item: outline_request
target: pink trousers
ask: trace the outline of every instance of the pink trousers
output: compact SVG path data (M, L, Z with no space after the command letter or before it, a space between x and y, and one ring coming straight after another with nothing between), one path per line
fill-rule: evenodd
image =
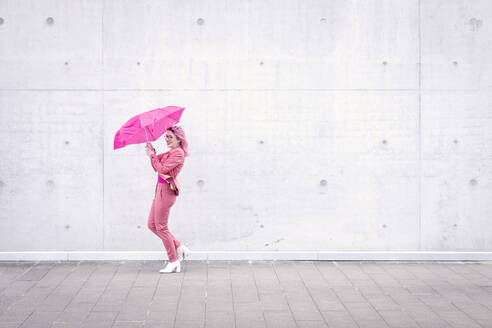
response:
M172 235L168 228L168 218L171 206L176 202L176 196L174 191L170 189L170 185L167 183L157 183L156 190L150 213L148 220L148 228L158 236L162 241L167 252L170 263L177 260L177 254L176 249L180 246L180 242Z

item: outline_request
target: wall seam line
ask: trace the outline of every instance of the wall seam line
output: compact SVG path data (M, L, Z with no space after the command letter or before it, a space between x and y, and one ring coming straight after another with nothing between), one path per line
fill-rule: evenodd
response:
M418 193L419 225L419 243L418 250L421 251L422 249L422 129L421 108L422 76L421 45L421 0L418 0L418 35L419 41L418 45L419 53L419 77L418 96L419 100L418 105L418 161Z
M102 0L101 25L101 50L102 88L102 122L102 184L102 249L105 250L105 187L105 158L104 154L105 150L105 91L104 89L105 85L105 81L104 56L104 20L105 0Z

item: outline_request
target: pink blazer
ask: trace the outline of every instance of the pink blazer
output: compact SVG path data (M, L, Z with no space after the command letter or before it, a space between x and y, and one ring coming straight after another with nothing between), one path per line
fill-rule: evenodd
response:
M157 155L153 154L150 158L152 166L156 172L166 175L170 176L168 180L173 186L175 190L176 195L179 195L180 186L177 179L177 176L181 170L184 164L184 151L179 147L177 147L172 149L167 152Z

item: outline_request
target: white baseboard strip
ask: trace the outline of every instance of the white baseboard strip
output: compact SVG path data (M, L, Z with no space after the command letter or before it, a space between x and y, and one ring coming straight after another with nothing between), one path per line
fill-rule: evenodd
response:
M469 252L393 251L282 251L275 252L257 251L192 251L192 254L186 259L193 260L314 260L324 260L329 261L333 260L342 261L492 261L492 252ZM167 260L167 254L162 251L21 251L17 252L13 251L0 251L0 261L69 261L102 260L110 261L119 260Z

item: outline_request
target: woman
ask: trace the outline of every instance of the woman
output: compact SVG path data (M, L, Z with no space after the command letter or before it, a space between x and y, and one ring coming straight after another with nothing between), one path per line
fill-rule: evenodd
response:
M168 218L171 206L175 203L177 194L179 196L179 185L177 180L177 176L181 169L184 163L184 157L188 156L186 136L182 128L177 126L169 127L166 133L166 142L170 150L157 156L156 152L151 143L147 143L146 148L146 153L150 158L152 167L158 174L158 181L156 187L155 194L148 220L148 228L158 236L162 241L166 249L169 260L165 268L160 270L161 273L181 272L180 263L190 252L188 248L177 240L171 233L168 228Z

